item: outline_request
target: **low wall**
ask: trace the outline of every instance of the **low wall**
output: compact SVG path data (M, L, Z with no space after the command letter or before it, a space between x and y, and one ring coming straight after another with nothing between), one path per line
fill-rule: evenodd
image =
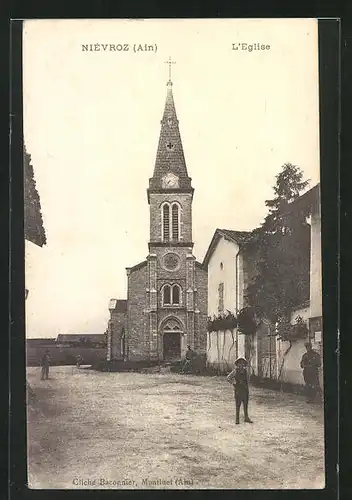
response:
M277 341L278 369L278 381L288 382L293 384L304 385L303 371L300 366L300 363L303 355L306 351L304 345L307 341L307 339L302 339L292 342L291 349L289 343L290 342ZM319 371L320 386L323 388L323 367ZM321 355L321 353L318 346L313 344L313 349Z
M206 359L207 365L224 373L234 369L234 363L238 356L244 356L245 354L244 346L245 336L240 334L237 335L237 343L236 340L236 329L232 330L207 332L207 352Z
M304 344L307 340L299 340L292 342L291 347L289 342L277 340L278 377L278 380L295 384L304 384L302 370L300 367L301 358L306 351Z
M83 359L82 363L90 365L95 363L101 360L105 360L107 355L107 348L93 348L77 347L41 346L35 348L31 347L27 347L26 352L26 362L27 366L40 366L42 357L46 348L49 350L49 354L51 361L51 365L72 365L76 364L76 358L79 354Z

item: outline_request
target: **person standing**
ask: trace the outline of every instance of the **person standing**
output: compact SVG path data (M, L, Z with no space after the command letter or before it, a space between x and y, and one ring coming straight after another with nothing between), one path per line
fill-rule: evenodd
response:
M76 357L76 367L79 368L80 368L81 364L82 364L83 360L82 356L79 353Z
M191 370L192 366L192 362L195 356L195 354L190 345L187 345L187 350L185 356L185 360L181 373L184 373L186 368L189 370Z
M319 379L319 369L321 366L321 361L320 356L317 352L313 350L312 345L310 342L305 343L306 353L303 354L300 365L303 370L303 376L306 388L307 402L311 403L315 401L317 394L321 395L321 391Z
M48 379L49 377L49 369L50 363L49 350L47 349L45 349L41 361L41 368L42 366L41 375L41 380Z
M239 417L240 415L240 408L243 403L245 420L243 420L247 423L253 423L248 414L249 393L248 374L247 369L248 363L246 359L240 356L235 362L235 368L229 373L227 377L227 381L234 386L234 391L236 410L236 424L240 423Z

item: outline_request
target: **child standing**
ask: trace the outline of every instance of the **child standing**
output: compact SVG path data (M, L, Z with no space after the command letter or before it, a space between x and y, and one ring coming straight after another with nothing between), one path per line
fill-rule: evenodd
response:
M244 413L246 423L253 423L248 414L249 391L248 382L248 376L247 369L248 363L246 359L240 356L235 362L235 368L231 371L227 377L227 381L234 386L234 390L236 409L236 424L239 424L239 417L241 404L243 403Z

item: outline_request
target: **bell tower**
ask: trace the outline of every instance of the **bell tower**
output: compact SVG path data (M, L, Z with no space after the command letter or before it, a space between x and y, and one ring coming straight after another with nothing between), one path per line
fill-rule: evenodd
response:
M150 208L150 244L160 242L176 242L192 243L192 202L194 189L191 184L191 179L188 175L183 149L172 89L173 84L170 78L167 84L167 93L164 111L161 123L161 128L153 176L149 181L149 187L147 191ZM160 202L161 198L170 204L161 207ZM177 203L172 205L173 199Z
M194 190L187 170L173 95L173 84L171 80L171 66L173 62L169 59L169 76L165 106L161 122L161 127L153 175L149 180L147 192L150 216L149 254L147 258L147 295L146 299L147 329L149 336L150 358L163 360L181 358L188 344L194 347L195 313L197 306L195 279L195 258L193 254L192 223L192 203Z

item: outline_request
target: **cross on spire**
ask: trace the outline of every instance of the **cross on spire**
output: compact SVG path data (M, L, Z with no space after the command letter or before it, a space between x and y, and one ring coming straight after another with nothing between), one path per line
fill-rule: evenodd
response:
M169 82L171 82L171 65L176 63L170 59L172 58L170 56L168 61L164 61L166 62L164 63L169 65Z
M182 143L172 89L171 74L171 65L175 64L171 57L167 57L165 63L169 65L169 76L170 80L167 83L165 106L161 121L161 126L157 151L153 175L149 182L148 199L150 201L149 196L154 192L159 192L160 189L164 189L164 177L171 173L179 178L179 189L189 193L193 193L190 177L188 175L186 163L183 150Z

